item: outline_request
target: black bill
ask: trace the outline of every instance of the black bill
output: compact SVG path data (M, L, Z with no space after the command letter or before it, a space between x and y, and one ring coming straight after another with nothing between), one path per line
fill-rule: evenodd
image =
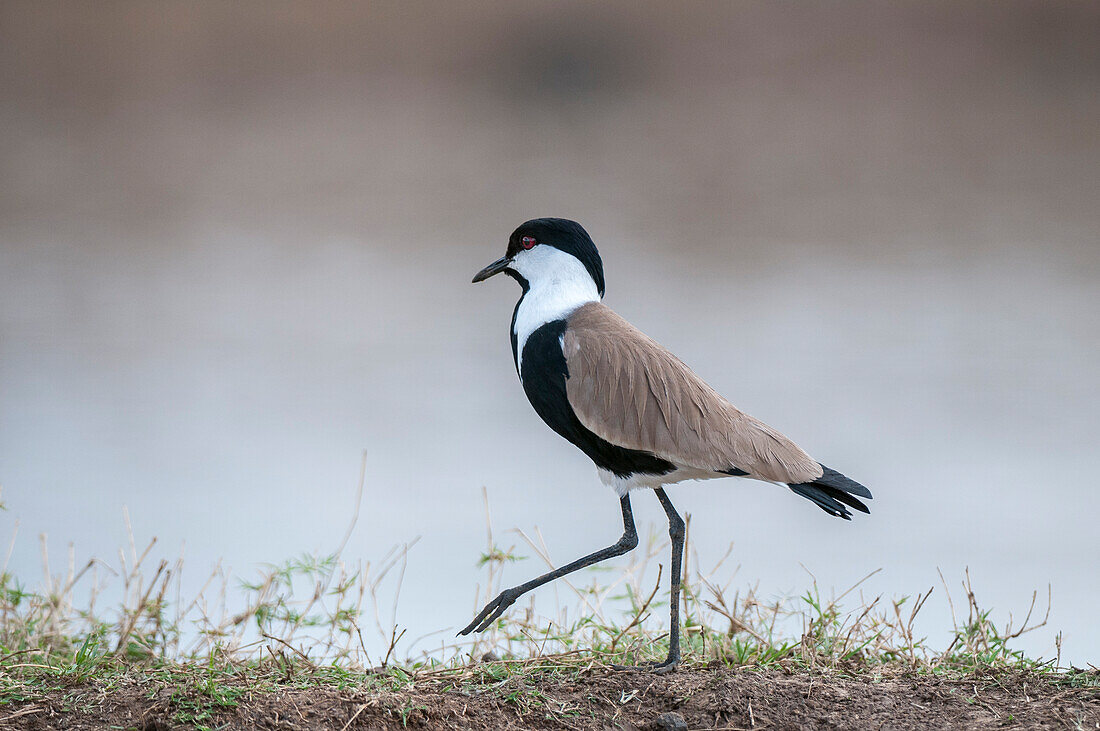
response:
M472 279L472 283L477 283L485 280L505 270L511 262L510 258L506 256L490 264L477 273Z

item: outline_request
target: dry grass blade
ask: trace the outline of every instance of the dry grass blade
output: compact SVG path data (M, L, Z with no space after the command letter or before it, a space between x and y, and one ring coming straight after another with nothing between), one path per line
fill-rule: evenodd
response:
M64 576L53 578L42 538L44 578L40 592L27 591L5 572L0 593L0 665L7 673L88 672L106 664L202 663L210 667L252 663L289 673L298 665L315 675L336 667L365 673L373 650L382 672L404 677L509 677L516 673L565 667L572 671L662 656L667 646L667 613L652 611L661 601L667 540L654 530L627 560L587 574L592 584L569 586L577 600L543 617L532 600L526 610L507 613L482 637L420 649L436 633L428 632L410 643L398 622L399 596L415 541L391 549L380 561L350 566L340 557L352 533L346 532L332 555L303 555L266 568L253 579L234 583L230 571L215 566L194 598L179 599L182 559L171 565L156 555L157 543L151 539L139 549L126 516L129 546L119 556L117 569L92 559L78 566L70 549ZM979 603L968 571L963 580L969 617L959 624L952 597L941 574L955 632L946 651L932 651L918 632L919 618L932 599L932 588L909 599L860 598L849 608L840 605L877 572L870 573L833 598L822 598L816 584L801 596L761 601L757 584L732 588L736 568L717 578L733 547L705 574L690 542L683 563L683 664L716 662L733 666L801 666L818 670L970 673L997 667L1039 667L1010 645L1022 635L1045 625L1050 613L1050 587L1046 615L1035 624L1037 591L1019 627L1010 620L1002 630ZM497 590L503 565L523 558L496 545L486 496L485 596L491 599ZM123 610L111 618L96 612L100 567L114 576ZM517 531L527 547L549 565L554 565L541 534ZM365 462L360 465L352 527L357 519L365 485ZM363 615L373 616L374 637L363 637ZM76 606L77 591L92 578L85 605ZM177 598L169 607L169 585L175 585ZM469 663L480 656L501 662Z
M625 635L639 624L642 620L645 613L661 586L661 580L662 574L661 567L659 567L657 578L653 589L638 609L633 618L621 631L612 638L609 649L614 652L620 640Z

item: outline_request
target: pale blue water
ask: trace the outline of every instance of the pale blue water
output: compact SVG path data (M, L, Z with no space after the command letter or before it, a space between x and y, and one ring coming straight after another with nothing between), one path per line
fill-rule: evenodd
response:
M6 526L22 521L10 568L22 577L40 575L37 533L47 533L56 571L69 540L79 556L112 557L127 540L120 510L128 507L139 544L155 535L169 560L183 548L191 588L220 560L241 574L301 552L333 550L349 521L362 449L369 451L363 512L345 556L377 561L391 545L422 537L410 554L397 616L410 638L468 622L485 537L480 488L488 488L496 529L539 527L556 561L565 561L613 541L620 530L616 500L584 457L538 422L516 381L505 332L517 289L505 280L470 287L467 274L497 254L494 247L469 245L434 251L430 265L416 264L367 242L333 241L296 253L244 241L222 241L217 247L196 243L155 268L138 253L104 265L74 252L57 257L5 255L1 443ZM1055 630L1065 632L1063 658L1083 664L1100 650L1094 622L1097 492L1087 486L1095 469L1097 324L1080 315L1100 300L1098 286L1048 261L1026 258L951 266L862 266L804 253L748 272L733 265L699 263L613 239L605 243L610 304L673 349L740 406L792 435L819 459L863 481L876 493L871 514L843 524L779 488L740 480L683 484L670 492L681 511L693 514L692 537L706 564L717 559L732 540L739 581L776 596L806 589L811 571L822 587L844 588L879 567L866 592L910 595L938 584L937 567L955 586L968 566L981 599L1003 616L1024 612L1032 590L1054 587L1050 628L1021 639L1021 647L1051 657ZM949 627L946 604L936 596L928 607L929 632ZM656 501L641 493L635 501L641 523L661 521ZM505 580L516 584L542 567L531 560L508 567ZM1027 273L1028 293L1014 289ZM558 594L547 588L539 606Z

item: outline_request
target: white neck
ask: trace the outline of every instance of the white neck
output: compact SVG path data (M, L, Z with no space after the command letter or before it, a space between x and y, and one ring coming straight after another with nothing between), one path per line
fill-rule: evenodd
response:
M565 318L582 305L601 300L596 284L582 263L574 257L550 246L541 246L529 252L525 252L516 257L511 267L528 281L529 288L518 305L513 330L516 337L517 369L521 365L524 344L531 334L544 324Z

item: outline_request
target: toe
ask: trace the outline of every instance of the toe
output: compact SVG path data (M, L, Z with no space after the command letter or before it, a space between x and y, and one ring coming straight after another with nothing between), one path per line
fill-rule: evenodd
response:
M652 668L652 672L658 675L664 675L672 673L676 671L678 667L678 661L668 661Z

